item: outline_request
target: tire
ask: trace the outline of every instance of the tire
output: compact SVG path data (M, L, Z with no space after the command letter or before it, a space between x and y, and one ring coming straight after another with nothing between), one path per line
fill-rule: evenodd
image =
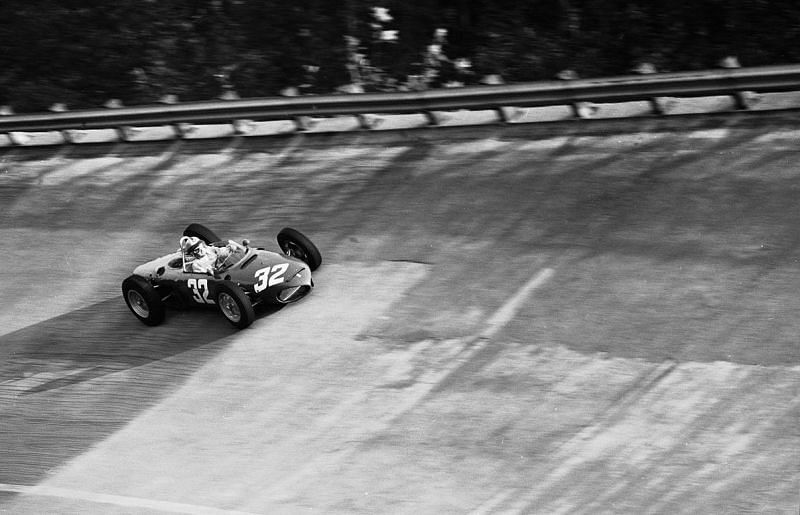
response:
M221 240L213 231L202 225L197 223L191 223L183 232L183 236L197 237L202 240L207 244L210 244Z
M284 228L278 233L277 238L278 243L282 251L288 256L297 258L307 263L312 272L321 265L322 261L321 253L315 245L304 235L295 229L289 228Z
M127 305L131 311L140 321L149 326L155 326L160 324L164 321L165 315L165 307L160 295L152 285L140 276L132 275L124 280L122 284L123 296Z
M223 316L232 324L239 329L243 329L252 324L255 319L255 312L251 301L241 288L231 281L225 281L219 284L215 300Z

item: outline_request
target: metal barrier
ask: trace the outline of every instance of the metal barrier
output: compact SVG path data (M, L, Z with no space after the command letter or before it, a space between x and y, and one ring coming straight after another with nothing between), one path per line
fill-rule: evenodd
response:
M658 112L656 98L731 95L737 99L736 108L747 109L747 101L742 92L800 91L800 65L791 65L628 76L599 79L587 79L431 90L418 92L323 95L317 96L265 98L221 101L182 103L178 104L4 116L0 117L0 133L83 130L117 128L124 140L124 128L171 125L180 138L182 124L235 124L239 121L297 120L303 117L326 117L346 115L425 113L432 125L436 123L435 111L495 109L498 114L498 121L505 121L503 107L534 107L588 103L606 103L647 100L653 102L653 111Z

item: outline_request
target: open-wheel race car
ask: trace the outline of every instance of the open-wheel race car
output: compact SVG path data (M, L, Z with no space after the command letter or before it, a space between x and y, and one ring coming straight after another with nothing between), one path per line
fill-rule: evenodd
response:
M248 327L255 319L255 306L261 304L282 305L296 302L309 294L315 286L310 273L320 266L322 259L319 250L307 237L295 229L285 228L278 233L277 240L281 253L258 247L251 247L247 239L240 244L232 240L222 240L212 231L203 225L194 223L185 228L177 251L138 266L122 283L123 296L132 313L145 324L153 326L163 323L167 305L177 307L216 306L228 321L238 328Z

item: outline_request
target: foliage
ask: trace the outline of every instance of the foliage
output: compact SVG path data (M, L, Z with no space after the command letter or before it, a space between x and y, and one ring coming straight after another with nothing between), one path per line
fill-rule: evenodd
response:
M561 70L572 69L582 78L627 73L638 64L647 61L663 72L715 67L720 58L735 54L744 66L799 62L800 50L794 43L800 35L800 4L787 0L669 0L368 0L297 0L290 2L271 0L61 0L4 0L0 5L0 105L11 105L18 112L43 110L60 101L73 109L100 106L113 97L128 105L156 102L166 95L175 95L182 101L214 99L224 94L249 97L274 95L289 91L295 94L422 89L475 82L492 73L508 81L552 80Z

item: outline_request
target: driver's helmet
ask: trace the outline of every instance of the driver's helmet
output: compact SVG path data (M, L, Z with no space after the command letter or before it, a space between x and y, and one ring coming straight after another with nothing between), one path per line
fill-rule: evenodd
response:
M199 258L205 254L205 250L203 241L196 237L184 236L180 239L180 247L185 257Z

